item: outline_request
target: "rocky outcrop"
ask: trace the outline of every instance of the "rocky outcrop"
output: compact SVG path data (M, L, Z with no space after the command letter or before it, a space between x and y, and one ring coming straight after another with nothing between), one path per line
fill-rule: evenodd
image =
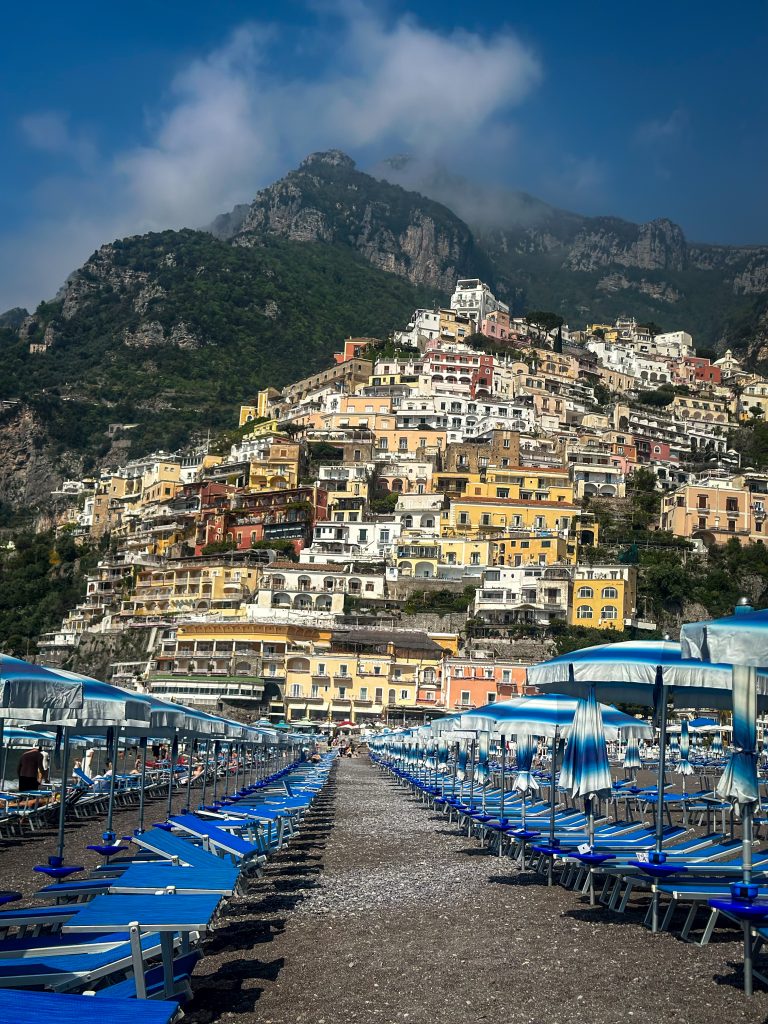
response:
M490 277L492 273L486 259L475 250L473 237L467 226L446 208L430 200L359 172L351 158L337 150L311 155L283 179L258 193L241 222L232 242L241 246L259 245L263 238L276 237L303 242L337 243L350 246L377 268L445 293L452 290L458 277L467 274Z
M686 243L681 228L667 220L659 220L638 226L630 238L623 237L619 232L608 229L581 232L574 241L563 265L573 271L590 271L612 265L631 267L647 270L685 270L687 259Z
M150 349L155 347L168 345L184 350L200 348L201 343L186 323L182 321L175 324L167 333L162 324L155 320L143 322L133 330L126 329L123 333L123 342L128 347Z
M8 505L19 508L27 508L50 501L51 491L68 475L80 468L78 460L72 457L70 466L63 466L60 459L53 455L45 426L29 407L21 403L3 411L0 415L0 501Z

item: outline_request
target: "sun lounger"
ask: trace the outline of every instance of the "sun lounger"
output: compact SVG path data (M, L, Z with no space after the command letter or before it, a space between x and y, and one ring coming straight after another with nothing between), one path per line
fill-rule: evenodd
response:
M96 1000L88 996L74 995L63 995L46 992L0 990L0 1020L17 1024L38 1024L42 1021L53 1020L60 1024L171 1024L180 1014L178 1003L168 1001L153 1001L143 1005L139 1014L136 1004L124 998L115 998L109 995L110 988L98 993L102 998Z

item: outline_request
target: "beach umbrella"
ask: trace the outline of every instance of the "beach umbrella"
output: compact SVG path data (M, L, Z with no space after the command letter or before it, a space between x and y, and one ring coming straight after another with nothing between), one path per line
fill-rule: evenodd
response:
M83 678L68 673L66 678L59 672L6 655L0 655L0 719L7 717L21 717L15 713L24 709L39 710L54 710L83 707Z
M639 741L634 737L630 737L627 743L623 760L623 767L628 770L636 771L642 767L639 746Z
M478 754L477 763L475 769L475 777L478 784L484 788L490 783L490 769L489 765L490 745L490 736L488 731L480 731L478 738Z
M455 777L460 783L466 778L469 755L469 751L466 744L466 740L459 740L459 750L457 758Z
M446 736L440 736L437 743L437 771L442 774L448 773L449 769L449 744Z
M733 665L733 750L716 789L718 796L736 805L741 813L742 827L743 888L737 891L747 898L754 898L758 890L752 886L752 827L753 811L759 800L757 768L757 705L761 684L757 669L768 664L768 611L755 612L745 603L736 608L734 615L706 622L686 624L681 631L681 647L686 655L706 661L727 661ZM752 947L749 921L744 921L744 974L745 992L752 994Z
M521 793L522 797L521 820L522 829L526 830L526 811L527 793L540 790L539 783L532 773L532 767L537 748L537 742L536 737L528 733L522 733L517 736L516 756L517 774L513 784L513 789ZM525 847L521 842L520 857L520 863L523 864Z
M685 794L686 785L685 782L686 776L693 774L694 770L689 760L690 748L688 721L684 719L681 724L680 745L680 758L674 770L676 774L683 775L683 793Z
M669 750L671 755L678 758L680 751L680 747L679 742L676 735L672 735L670 739L669 746Z
M588 820L588 840L591 849L594 844L594 799L612 795L612 780L606 745L601 712L592 687L587 698L579 702L568 737L560 778L560 786L574 798L583 797ZM594 889L592 872L590 867L590 904L594 904Z
M722 732L718 731L715 735L710 748L710 751L713 756L720 757L723 753L723 749Z
M453 727L468 729L486 729L501 735L515 735L524 731L539 736L550 737L567 733L573 721L578 705L577 697L556 693L547 693L491 703L480 708L457 715ZM608 705L601 705L601 709L604 729L609 738L616 739L620 735L650 736L653 728L647 723L629 716Z
M764 762L768 762L768 727L763 729L763 736L761 752L761 757Z

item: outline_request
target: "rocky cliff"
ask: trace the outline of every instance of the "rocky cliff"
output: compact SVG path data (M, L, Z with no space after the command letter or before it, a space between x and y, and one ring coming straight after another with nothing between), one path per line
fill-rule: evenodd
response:
M447 208L416 193L376 179L357 170L353 160L337 150L310 155L299 167L281 180L258 193L243 216L240 207L211 227L218 235L229 235L237 246L254 246L267 236L348 246L377 268L442 293L451 292L458 277L478 275L490 279L494 273L485 254L478 250L469 227Z

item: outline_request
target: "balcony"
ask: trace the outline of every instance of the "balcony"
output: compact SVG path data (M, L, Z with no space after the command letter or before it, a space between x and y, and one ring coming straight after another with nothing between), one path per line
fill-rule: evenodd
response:
M331 677L327 674L311 674L311 680L313 684L321 685L326 686L330 685L330 679Z
M335 686L348 686L352 685L352 676L344 674L333 674L333 682Z

